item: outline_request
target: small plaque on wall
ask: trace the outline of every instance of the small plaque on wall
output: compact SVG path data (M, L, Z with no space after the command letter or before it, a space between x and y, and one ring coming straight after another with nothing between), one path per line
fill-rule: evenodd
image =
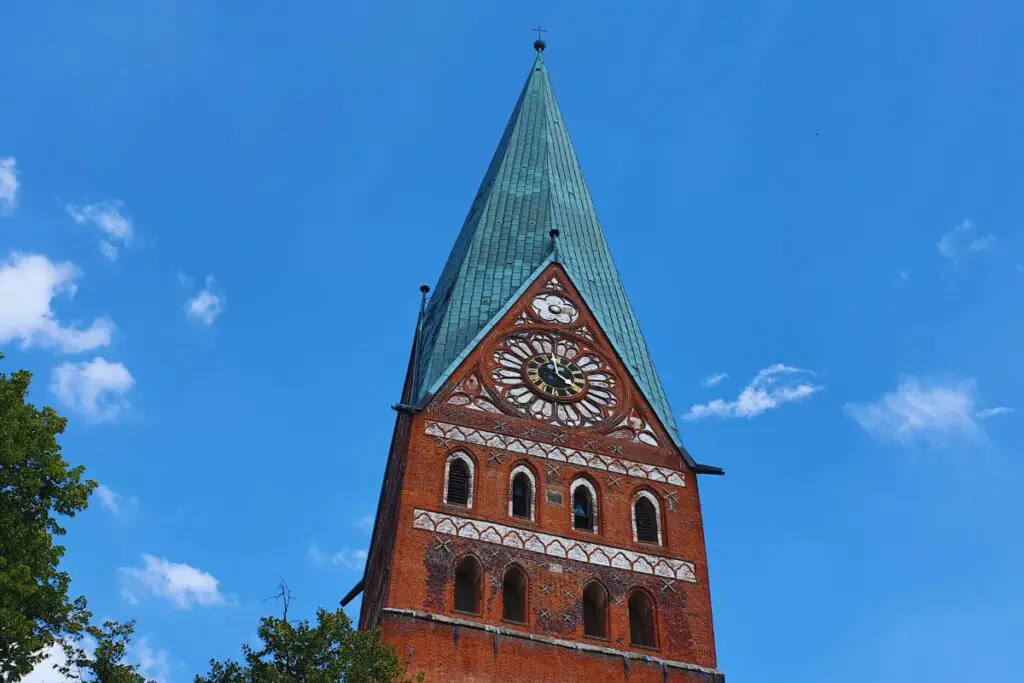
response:
M563 494L561 491L553 490L547 490L546 493L547 503L554 505L563 505Z

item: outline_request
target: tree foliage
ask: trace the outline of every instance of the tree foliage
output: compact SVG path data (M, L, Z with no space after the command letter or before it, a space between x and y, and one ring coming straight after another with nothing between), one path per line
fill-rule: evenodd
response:
M57 516L71 517L86 508L96 482L82 479L84 467L71 467L62 457L57 438L65 429L67 421L49 407L39 409L26 401L32 375L25 370L8 375L0 372L0 681L17 680L28 674L44 655L43 651L59 638L81 633L89 617L84 598L68 598L70 576L58 568L65 549L54 540L65 533Z
M95 648L84 648L86 638L62 642L66 657L66 663L55 668L69 680L85 683L155 683L146 679L139 671L139 666L123 663L128 644L134 632L135 621L121 623L114 621L107 621L100 627L90 625L84 629L84 635L95 641Z
M334 611L318 608L315 625L306 620L294 622L288 619L289 592L282 582L280 596L284 606L282 617L273 616L261 618L257 631L259 646L254 648L245 643L242 647L242 662L211 660L209 674L194 677L195 683L336 683L341 680L350 683L388 683L406 681L404 669L393 648L379 641L377 631L360 631L353 629L350 620L340 607ZM423 681L422 673L411 680Z

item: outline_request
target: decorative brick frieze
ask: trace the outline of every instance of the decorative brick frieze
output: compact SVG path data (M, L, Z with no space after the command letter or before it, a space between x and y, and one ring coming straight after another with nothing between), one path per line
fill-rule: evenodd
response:
M427 419L425 430L427 434L452 442L469 443L581 466L679 486L685 486L685 478L682 472L612 456L595 453L566 446L549 444L521 437Z
M413 511L413 527L437 534L444 534L542 553L551 556L691 582L696 581L693 563L681 560L579 541L569 538L512 527L488 521L477 520L419 509Z

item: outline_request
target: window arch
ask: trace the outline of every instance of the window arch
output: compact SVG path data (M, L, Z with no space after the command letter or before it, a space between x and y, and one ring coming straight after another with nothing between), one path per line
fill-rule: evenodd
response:
M580 530L598 532L598 498L596 489L590 481L582 477L574 480L570 488L572 527Z
M505 572L502 583L502 616L504 620L522 623L526 623L527 591L527 578L525 572L517 565L512 565Z
M642 543L649 543L663 545L661 518L661 507L660 502L654 494L647 490L640 490L634 495L632 503L632 516L634 541Z
M656 648L656 637L655 618L653 601L646 591L637 588L631 594L628 603L630 630L630 641L633 645Z
M528 466L521 464L513 468L510 474L509 515L536 521L536 479L534 474Z
M454 611L475 614L480 614L480 607L483 572L479 562L475 557L468 555L460 560L455 568L454 587Z
M472 508L473 500L474 461L466 452L458 451L449 455L446 462L445 471L445 481L443 497L445 503Z
M608 638L608 593L597 580L593 580L585 585L582 595L582 602L584 633L585 636L604 638Z

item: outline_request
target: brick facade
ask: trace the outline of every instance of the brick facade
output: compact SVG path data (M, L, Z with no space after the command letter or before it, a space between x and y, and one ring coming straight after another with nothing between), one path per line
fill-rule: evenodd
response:
M660 425L561 267L552 263L468 356L420 412L398 417L366 574L361 627L381 626L383 638L395 646L413 671L425 671L428 681L567 681L628 680L722 681L716 663L707 565L697 479ZM580 311L576 325L618 380L619 408L632 419L633 433L610 425L588 429L554 427L514 412L487 386L495 342L523 328L531 299L544 291L553 276ZM455 612L453 583L456 563L466 556L474 556L484 570L478 615ZM472 459L472 506L445 503L445 462L457 451ZM581 598L584 585L596 579L608 595L606 639L583 634ZM628 598L636 590L644 590L654 603L655 647L631 644ZM526 573L526 621L508 622L502 619L502 577L513 564ZM597 493L597 527L594 533L573 528L571 486L581 478ZM526 467L535 483L532 520L510 516L510 481L514 469ZM641 493L658 503L660 544L636 541L632 506ZM526 327L544 331L535 318ZM644 431L643 438L624 438Z

